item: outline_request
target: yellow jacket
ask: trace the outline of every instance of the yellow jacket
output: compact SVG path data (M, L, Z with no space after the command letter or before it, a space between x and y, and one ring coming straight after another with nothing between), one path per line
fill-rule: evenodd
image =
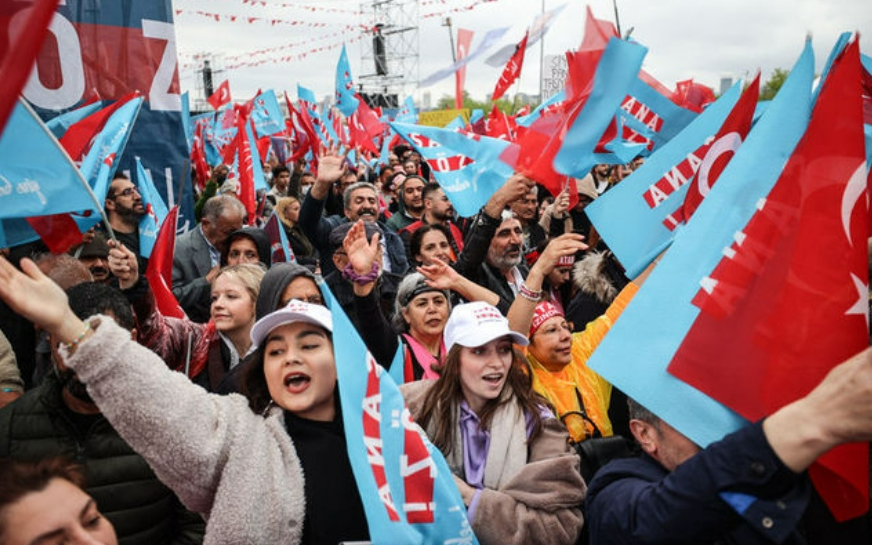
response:
M586 362L639 289L635 284L629 283L621 292L609 307L605 314L588 323L585 329L572 335L572 361L561 370L556 372L549 371L528 352L527 356L533 372L533 388L553 405L559 417L566 425L573 442L580 442L594 435L594 425L603 437L614 435L608 415L612 385L599 375L587 367Z

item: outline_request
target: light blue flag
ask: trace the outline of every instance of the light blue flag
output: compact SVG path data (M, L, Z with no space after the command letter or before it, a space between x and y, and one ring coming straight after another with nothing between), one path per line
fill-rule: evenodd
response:
M402 123L415 124L418 122L418 112L414 104L413 98L411 96L407 96L402 104L400 109L395 117L394 121Z
M355 96L354 84L348 59L345 45L343 44L336 70L335 89L335 105L344 116L349 117L357 110L359 101Z
M703 447L744 425L744 419L711 398L667 373L666 368L699 313L691 301L700 288L701 279L709 275L722 257L722 250L734 242L734 238L754 213L759 199L768 193L779 177L783 167L805 130L810 116L814 62L812 48L808 43L786 82L764 115L750 133L688 223L677 236L673 244L590 359L588 365L617 387L649 409L689 438Z
M104 201L108 192L109 185L116 170L118 161L122 155L143 102L143 98L139 96L130 100L113 113L106 122L103 129L96 137L82 163L80 169L100 202Z
M484 114L484 110L476 108L471 111L469 120L468 124L472 125L481 120L485 117Z
M146 213L141 219L138 227L140 244L140 255L145 258L149 258L158 234L160 227L168 213L167 207L155 186L149 174L142 165L140 158L136 156L135 160L136 168L136 183Z
M399 342L397 349L393 358L389 372L390 376L396 384L403 384L405 381L405 373L404 346L402 342Z
M391 127L402 137L414 146L430 167L433 174L460 216L467 217L474 215L513 173L513 168L501 161L499 156L512 144L503 140L476 135L469 135L444 129L419 125L408 125L392 122Z
M70 212L87 212L99 221L101 204L92 193L84 177L51 132L23 100L18 101L0 138L0 248L19 245L40 238L23 218Z
M60 139L65 134L69 127L87 117L93 113L101 109L104 104L99 101L78 108L57 116L46 122L45 125L52 133L56 139Z
M741 85L738 83L712 104L677 136L655 153L632 174L586 207L585 211L597 230L625 268L630 278L637 276L652 260L670 245L676 233L664 224L664 220L682 204L697 166L703 159L693 154L706 140L716 134L735 105L741 93ZM667 186L672 192L667 194L654 185L662 180L670 182Z
M317 104L317 101L314 92L309 89L302 86L298 83L297 88L298 99L306 102L311 105Z
M19 99L0 138L0 219L21 218L54 214L65 212L91 210L97 211L98 203L89 195L87 182L57 140L25 102Z
M649 139L650 143L650 152L655 151L675 136L696 117L697 113L677 105L638 77L629 91L629 96L622 104L620 115L624 126Z
M562 145L554 158L553 165L557 172L579 178L584 177L598 161L594 151L603 134L615 116L630 87L636 79L647 49L638 44L611 37L597 66L592 90L581 110L564 136Z
M254 124L256 132L258 137L272 135L285 130L285 125L284 118L274 91L268 90L257 95L254 99L254 106L251 112L251 119Z
M462 129L466 126L466 122L462 115L458 115L443 128L451 131L456 131Z
M432 444L418 425L412 421L400 392L390 374L377 364L326 284L322 282L320 288L332 313L333 323L333 339L342 339L334 344L338 386L348 453L352 468L365 511L372 543L405 545L410 544L452 543L478 544L467 519L467 513L448 466L440 451Z

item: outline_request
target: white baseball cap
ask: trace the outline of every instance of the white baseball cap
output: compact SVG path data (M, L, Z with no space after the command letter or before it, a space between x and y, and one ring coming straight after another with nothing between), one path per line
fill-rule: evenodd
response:
M317 305L298 300L292 299L286 306L263 317L254 324L250 334L252 342L255 348L261 344L272 330L279 326L299 322L304 322L320 326L328 331L332 332L332 316L330 310L321 305Z
M478 301L455 306L446 324L443 335L446 350L450 350L455 344L468 348L482 346L495 339L506 336L510 336L513 343L524 346L528 345L529 341L524 335L510 330L507 318L503 316L497 308L484 302Z

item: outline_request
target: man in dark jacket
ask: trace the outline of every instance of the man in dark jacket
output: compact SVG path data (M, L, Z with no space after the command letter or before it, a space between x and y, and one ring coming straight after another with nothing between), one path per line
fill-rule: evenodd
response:
M121 545L190 544L202 543L204 524L199 515L186 510L175 495L159 481L143 458L133 451L104 418L75 373L64 366L57 352L57 342L51 340L55 370L43 383L0 411L0 456L32 461L51 456L64 455L85 467L86 492L94 498L99 509L114 525ZM82 319L98 313L107 315L126 328L133 330L133 315L125 298L116 289L97 283L83 283L68 289L70 307Z
M630 403L630 429L644 453L641 457L613 461L600 470L591 481L586 502L586 522L590 531L590 544L597 545L652 543L734 544L805 543L795 531L810 498L811 485L805 470L820 456L839 445L852 442L867 442L872 436L872 349L866 349L832 370L816 388L806 396L783 407L762 421L745 427L702 449L676 430L635 402Z
M534 182L519 174L515 174L499 189L494 193L480 212L470 220L470 226L464 241L464 250L453 267L462 275L492 291L500 297L497 307L503 314L507 313L527 272L522 263L523 259L522 249L523 243L521 223L504 208L528 193Z

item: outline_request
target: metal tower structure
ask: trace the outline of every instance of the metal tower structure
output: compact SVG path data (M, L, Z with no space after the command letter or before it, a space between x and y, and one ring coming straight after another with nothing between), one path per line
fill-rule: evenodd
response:
M195 87L195 92L192 98L191 109L196 111L207 110L211 110L211 106L206 103L206 100L222 82L224 78L221 74L225 72L225 63L223 54L200 52L194 56L196 65L194 81Z
M362 38L361 43L361 75L358 76L359 92L375 104L384 107L397 107L399 101L403 100L407 93L416 88L419 77L418 67L419 55L419 31L418 22L419 0L373 0L361 3Z

